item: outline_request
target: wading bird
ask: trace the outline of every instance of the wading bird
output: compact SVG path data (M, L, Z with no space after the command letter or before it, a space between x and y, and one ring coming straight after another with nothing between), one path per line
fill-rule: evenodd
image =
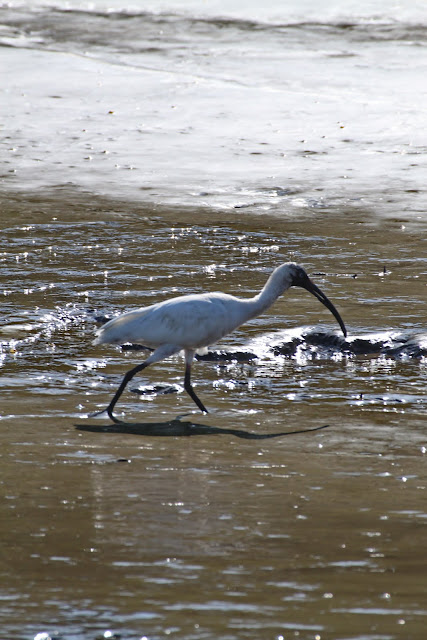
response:
M339 313L323 292L312 282L303 268L295 263L285 263L276 268L272 273L260 293L250 299L241 299L234 296L219 292L179 296L166 301L125 313L109 321L96 332L95 344L122 344L128 342L142 345L154 349L150 356L142 363L127 372L107 408L95 415L106 412L115 423L121 422L113 415L113 410L128 383L136 374L150 365L182 351L185 355L185 365L184 388L201 411L207 413L207 409L196 394L191 384L191 367L195 352L212 345L247 321L257 316L270 307L279 296L292 286L302 287L311 293L331 311L346 337L346 329Z

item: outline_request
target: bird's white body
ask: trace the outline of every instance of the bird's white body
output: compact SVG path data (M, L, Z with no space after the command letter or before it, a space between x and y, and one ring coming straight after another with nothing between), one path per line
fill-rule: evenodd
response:
M181 349L194 351L210 346L251 318L258 315L272 304L275 300L290 284L280 271L285 264L273 272L261 293L252 298L243 299L219 292L180 296L146 307L131 311L111 320L97 331L96 344L105 343L121 344L129 342L156 348L166 344L173 345Z
M293 263L286 263L276 268L259 294L251 298L242 299L220 292L179 296L166 301L125 313L113 319L97 330L96 344L110 343L121 344L128 342L142 345L155 349L145 361L128 372L106 410L112 420L118 422L113 413L114 408L126 386L136 373L154 363L158 362L183 350L185 354L185 369L184 388L196 404L203 412L207 410L192 388L190 379L191 367L195 352L202 350L218 341L248 320L257 316L270 307L279 296L291 286L298 286L307 289L332 312L346 336L344 323L335 308L323 293L309 278L303 268Z
M157 347L163 344L172 343L184 349L190 349L197 350L215 343L246 320L249 306L234 298L220 293L214 294L190 295L179 297L160 303L128 312L112 320L99 330L99 336L95 342L100 343L105 343L123 344L123 342L139 343L151 347Z

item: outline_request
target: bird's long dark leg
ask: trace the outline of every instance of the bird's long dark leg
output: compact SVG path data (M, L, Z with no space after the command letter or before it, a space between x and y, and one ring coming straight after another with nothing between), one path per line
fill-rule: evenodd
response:
M186 357L186 363L184 383L184 388L201 411L208 414L208 411L196 394L191 384L191 362L188 362Z
M98 415L101 413L107 412L108 415L112 421L116 423L122 422L116 418L113 414L114 407L118 401L127 385L132 378L139 372L151 364L149 363L145 362L139 365L138 365L126 373L122 381L110 403L106 409L96 414L91 415Z
M98 415L106 412L112 421L116 423L121 423L118 419L114 417L113 412L115 406L130 380L139 372L149 366L181 351L182 347L179 345L169 344L164 344L157 348L142 364L138 365L126 373L122 381L110 403L106 409L100 412L91 415Z

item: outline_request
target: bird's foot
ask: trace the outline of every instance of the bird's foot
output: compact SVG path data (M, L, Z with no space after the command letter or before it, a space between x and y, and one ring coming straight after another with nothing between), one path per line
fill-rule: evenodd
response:
M87 417L90 418L96 417L103 414L107 412L107 409L103 409L103 410L97 412L93 412L88 414Z
M103 409L103 410L95 412L88 413L87 416L88 417L90 418L98 416L106 412L107 410L108 409Z
M125 424L124 421L120 420L114 416L110 407L108 407L100 411L89 414L88 415L89 418L95 417L101 415L105 413L107 413L109 417L114 423L119 424Z

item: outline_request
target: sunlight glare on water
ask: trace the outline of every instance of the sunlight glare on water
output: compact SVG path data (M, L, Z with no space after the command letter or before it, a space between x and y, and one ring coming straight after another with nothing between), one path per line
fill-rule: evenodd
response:
M426 149L423 84L416 79L425 75L425 5L362 2L352 5L311 1L302 3L269 3L260 8L258 3L145 3L51 3L6 5L1 10L3 29L0 39L6 70L3 92L10 108L5 150L1 165L6 184L19 189L78 187L106 195L186 206L245 208L261 212L298 215L301 209L375 206L377 215L390 215L390 203L405 217L419 217L426 205L423 172Z

